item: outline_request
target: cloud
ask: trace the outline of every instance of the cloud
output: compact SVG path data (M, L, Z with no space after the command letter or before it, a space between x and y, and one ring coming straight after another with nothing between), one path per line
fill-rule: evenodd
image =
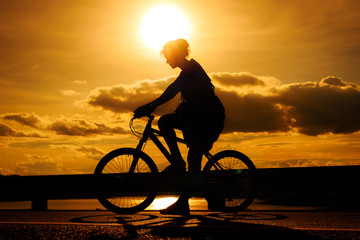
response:
M360 87L354 83L347 82L340 78L333 76L326 77L318 82L309 82L286 84L282 84L276 79L269 77L260 77L247 73L212 73L211 76L217 84L216 93L224 104L226 111L226 119L224 133L243 132L267 132L271 133L295 131L310 136L332 133L337 134L347 134L360 131ZM96 88L81 103L118 113L130 113L139 106L157 98L175 78L175 76L156 80L145 80L132 85L118 85L111 87ZM59 135L79 136L124 134L129 132L118 126L113 126L103 123L93 123L83 119L64 118L55 120L43 119L33 113L10 113L1 115L2 119L43 131L52 131ZM22 130L17 130L13 126L0 122L0 136L25 137L43 137L36 133L28 133ZM180 99L178 98L160 108L155 113L160 115L174 111Z
M320 134L335 133L340 133L344 134L356 132L360 130L360 88L356 84L347 82L337 77L330 76L323 79L318 83L314 82L287 84L277 86L273 86L271 94L255 93L239 94L235 92L219 90L218 94L225 106L227 118L227 126L224 132L286 132L291 130L295 130L306 135L315 136Z
M162 79L153 81L149 80L145 80L133 85L117 85L112 87L108 87L98 88L91 92L90 94L84 102L85 103L95 107L100 107L104 109L110 110L114 112L131 112L135 109L141 105L146 103L154 99L159 96L164 89L176 78L174 77L170 77Z
M2 115L2 118L6 120L14 121L19 124L20 124L20 128L25 126L29 126L45 133L49 133L49 130L56 133L60 135L81 136L96 135L94 134L101 135L124 134L129 132L118 126L117 127L109 126L104 123L91 123L85 120L69 118L64 117L60 119L51 120L47 118L39 116L33 113L13 113ZM36 133L27 133L20 131L15 130L13 127L3 123L0 123L0 136L27 137L43 137Z
M280 168L299 167L306 167L327 166L333 166L346 165L346 164L340 161L337 162L337 164L327 158L325 159L295 159L283 160L269 161L263 162L261 163L264 168Z
M228 133L235 132L282 132L295 131L312 136L330 133L352 133L360 130L360 87L356 84L347 82L337 77L331 76L324 78L319 82L310 82L287 84L282 84L277 79L270 77L260 77L247 73L212 73L211 77L219 84L215 91L224 104L226 111L226 125L224 132ZM137 84L127 86L121 85L105 88L99 88L92 92L84 102L90 105L117 112L131 112L137 107L158 97L175 78L171 77L154 81L143 81ZM162 111L169 112L173 110L168 107Z
M298 129L298 131L307 135L315 136L320 134L333 133L352 133L360 130L360 89L358 85L352 83L348 83L339 78L333 77L326 77L320 81L320 83L313 82L293 84L288 85L279 90L278 95L272 100L282 105L287 107L287 117L293 119L292 126Z
M13 114L6 114L2 115L2 118L8 120L12 120L24 125L32 127L37 128L40 121L38 117L38 116L33 113L15 113Z
M32 154L27 154L26 157L30 160L26 161L21 161L16 163L15 166L15 172L22 175L36 175L40 174L47 175L71 173L72 171L66 167L65 167L61 164L55 161L50 157L45 155L45 156L34 155Z
M61 92L63 96L75 96L80 95L82 94L78 92L73 90L62 90Z
M87 81L85 80L74 80L73 83L79 85L86 85L87 83Z
M96 123L92 124L84 120L68 119L64 119L62 120L58 120L54 122L48 126L48 129L55 132L60 135L81 136L87 136L97 134L104 135L119 134L128 133L123 128L119 127L110 127L103 124Z
M44 137L36 133L26 133L19 131L15 130L9 126L5 124L1 123L0 124L0 136L15 137L31 137L40 138Z
M0 167L0 176L5 176L14 175L16 174L13 170L8 168L4 168Z
M236 86L238 87L246 85L257 86L263 86L266 84L263 80L256 76L249 73L243 72L245 73L232 73L223 72L219 73L214 73L210 74L211 78L218 82L219 82L223 85L232 86Z
M349 85L341 79L336 77L330 76L327 77L321 80L320 85L328 85L332 86L330 85L341 87L345 87Z
M270 101L269 102L269 97L258 94L249 94L242 96L234 92L223 91L219 90L217 94L223 103L226 113L225 126L224 133L239 132L276 132L280 131L285 132L290 130L289 120L285 113L285 109L281 106Z
M74 149L83 155L84 155L90 158L98 161L100 159L105 155L105 153L98 149L94 147L90 146L81 146Z

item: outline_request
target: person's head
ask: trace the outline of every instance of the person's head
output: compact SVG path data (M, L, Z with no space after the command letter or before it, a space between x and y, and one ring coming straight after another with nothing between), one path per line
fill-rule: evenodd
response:
M173 68L179 67L179 63L180 63L186 60L186 59L189 55L190 50L189 43L184 39L178 39L176 40L168 41L164 46L161 52L161 55L165 57L167 61L168 64Z

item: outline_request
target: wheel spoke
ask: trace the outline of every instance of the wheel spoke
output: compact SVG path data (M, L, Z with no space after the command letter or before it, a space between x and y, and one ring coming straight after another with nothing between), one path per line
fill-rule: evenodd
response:
M255 189L254 177L255 167L250 160L244 155L235 151L224 151L214 156L210 163L210 168L209 166L204 170L209 171L210 175L209 174L210 181L207 186L206 193L210 198L212 193L218 199L222 197L225 205L223 211L237 211L247 207L252 201L254 197Z
M96 184L96 189L99 201L109 210L119 213L128 213L137 212L142 210L151 204L156 195L156 178L154 174L146 174L157 172L156 166L151 159L147 159L142 157L136 153L136 150L130 149L123 150L119 149L116 155L107 155L99 162L99 166L103 160L103 166L96 169L95 174L99 177ZM134 158L138 158L134 173L129 175L129 170ZM149 166L152 162L153 167Z

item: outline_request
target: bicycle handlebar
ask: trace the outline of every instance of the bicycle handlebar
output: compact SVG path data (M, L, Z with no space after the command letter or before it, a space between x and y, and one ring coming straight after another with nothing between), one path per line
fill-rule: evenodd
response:
M139 116L134 116L130 121L129 125L130 125L131 132L136 136L140 138L144 137L143 136L143 134L146 130L147 129L143 129L145 130L141 132L136 130L134 126L133 125L133 120L138 119L142 117L146 117L147 119L148 120L145 128L148 128L150 130L155 134L161 136L162 136L162 134L160 130L156 129L151 127L151 124L155 117L154 115L150 114L146 116L142 116L138 117ZM176 137L177 142L183 143L186 144L185 140L181 138Z
M143 117L147 117L148 119L152 120L156 117L155 116L151 114L147 115L138 115L134 114L133 118L130 120L138 119Z
M140 132L141 131L136 130L133 124L133 120L143 118L141 117L146 117L147 119L147 127L148 127L150 123L150 126L155 117L154 115L148 114L150 115L142 116L138 115L134 115L132 119L130 120L129 125L131 132L136 136L140 138L142 137L145 130Z

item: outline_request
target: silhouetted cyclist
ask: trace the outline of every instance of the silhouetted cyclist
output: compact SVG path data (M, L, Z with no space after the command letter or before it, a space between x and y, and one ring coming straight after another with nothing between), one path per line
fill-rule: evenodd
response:
M170 166L166 168L163 172L175 175L179 173L184 175L186 164L181 155L176 140L176 134L174 129L178 129L182 130L184 138L189 149L187 159L190 179L197 179L201 171L201 164L203 153L210 150L215 142L218 138L224 126L224 122L225 114L223 105L214 92L214 87L210 79L199 63L192 59L188 61L189 51L189 45L187 41L183 39L177 39L166 43L160 53L166 58L168 64L173 68L179 67L182 71L174 82L169 85L160 97L151 102L136 109L134 112L135 117L145 116L151 114L158 106L167 102L173 98L180 92L182 100L174 113L165 115L159 119L158 126L170 150L173 160ZM191 187L187 186L178 199L174 204L159 212L164 214L189 215L189 203L188 201L191 196Z

